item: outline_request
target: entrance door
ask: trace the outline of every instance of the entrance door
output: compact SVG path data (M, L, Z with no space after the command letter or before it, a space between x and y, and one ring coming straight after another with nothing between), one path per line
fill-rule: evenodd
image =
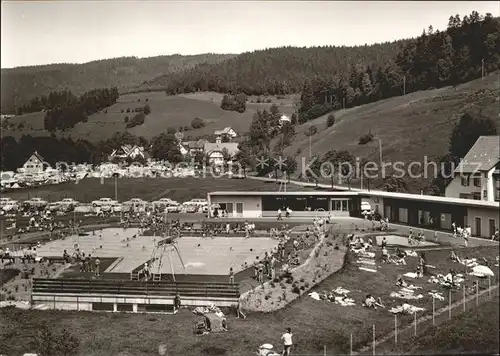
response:
M495 220L493 219L489 219L489 236L487 237L490 237L494 235L496 227Z
M227 202L226 207L228 214L229 217L233 217L233 203L228 203Z
M477 236L482 236L481 231L481 218L477 217L475 219L476 235Z
M237 202L236 205L236 213L238 217L244 216L243 215L243 203Z

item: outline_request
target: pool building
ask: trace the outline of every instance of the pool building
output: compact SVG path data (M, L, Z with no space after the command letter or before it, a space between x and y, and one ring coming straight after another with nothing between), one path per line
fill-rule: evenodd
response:
M424 195L378 191L357 190L347 191L305 191L283 192L237 191L221 191L208 193L207 197L209 205L218 204L221 210L226 210L229 218L239 218L250 219L275 217L278 209L284 209L288 207L293 211L293 217L311 217L328 214L339 217L362 217L361 202L368 202L374 212L388 218L391 222L406 224L412 226L432 229L451 230L453 221L458 226L471 226L473 236L491 237L499 226L499 219L500 208L498 202ZM213 217L213 211L209 211L210 217Z

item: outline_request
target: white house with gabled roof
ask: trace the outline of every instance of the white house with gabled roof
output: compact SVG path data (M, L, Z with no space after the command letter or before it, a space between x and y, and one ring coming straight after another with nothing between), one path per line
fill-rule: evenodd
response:
M481 136L479 138L454 171L454 177L447 187L445 193L446 197L460 198L489 201L500 201L500 140L499 136Z

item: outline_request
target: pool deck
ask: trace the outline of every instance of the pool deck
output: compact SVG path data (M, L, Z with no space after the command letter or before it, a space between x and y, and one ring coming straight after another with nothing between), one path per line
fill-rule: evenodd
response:
M182 237L176 240L174 245L176 249L168 245L155 251L155 245L162 237L142 236L133 237L140 231L135 228L124 229L120 228L109 228L99 232L85 236L70 236L64 239L51 241L37 248L37 255L41 257L49 257L62 256L65 249L71 255L77 242L81 251L94 257L105 258L121 258L120 262L110 265L105 272L120 273L130 273L155 257L159 257L151 265L152 273L172 274L172 266L175 274L212 275L228 275L231 266L235 273L243 270L245 261L250 266L257 257L262 258L266 252L277 246L278 240L267 237L253 237L249 238L239 237Z

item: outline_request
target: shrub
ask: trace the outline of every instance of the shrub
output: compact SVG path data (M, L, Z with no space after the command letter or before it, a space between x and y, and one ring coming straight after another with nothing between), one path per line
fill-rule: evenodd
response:
M300 287L300 290L304 291L305 289L304 285Z
M123 109L121 109L120 112L123 113L126 111Z
M286 281L286 283L291 284L293 283L293 278L287 278Z
M367 144L373 140L374 136L370 131L369 133L360 137L359 140L358 144L361 145Z
M125 116L124 121L124 123L128 123L129 119L129 117L127 116Z
M335 118L333 114L330 114L327 119L327 128L333 126L335 122Z
M151 113L151 109L149 105L147 104L146 104L143 109L144 114L147 115Z
M126 111L126 113L130 113L130 108L127 108Z
M143 124L145 120L145 116L144 113L137 113L132 119L127 122L126 127L129 128L130 128L141 125Z
M305 136L311 136L315 135L318 131L316 126L315 125L311 125L308 129L305 134L307 135Z
M241 113L245 112L246 108L246 104L247 98L245 94L242 94L232 95L227 94L223 96L220 106L222 110L233 111L235 111Z
M295 286L292 288L292 292L298 294L300 294L300 290L299 287Z
M205 126L205 123L203 119L196 117L198 118L194 118L191 122L191 126L194 130L195 129L201 128Z
M278 283L280 280L280 278L279 280L276 276L273 280L274 283Z

